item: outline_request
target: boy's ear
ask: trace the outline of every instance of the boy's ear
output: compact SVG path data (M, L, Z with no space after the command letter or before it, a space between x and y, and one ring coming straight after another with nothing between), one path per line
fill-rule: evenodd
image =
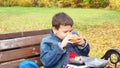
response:
M54 34L56 34L58 30L54 27L52 27Z

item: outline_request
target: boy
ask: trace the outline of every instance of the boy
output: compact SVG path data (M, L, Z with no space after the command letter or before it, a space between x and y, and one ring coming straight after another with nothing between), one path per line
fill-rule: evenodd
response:
M90 50L89 45L83 37L79 34L76 33L78 32L73 31L72 26L73 26L73 22L72 18L65 13L64 12L60 12L60 13L55 14L52 19L52 28L50 32L51 32L50 35L44 38L41 43L40 50L40 54L41 52L40 57L42 64L43 62L44 68L64 68L68 65L66 64L69 64L69 59L71 58L75 58L77 56L88 56ZM77 40L74 42L70 41L75 39L74 38L73 34L76 35L77 35Z

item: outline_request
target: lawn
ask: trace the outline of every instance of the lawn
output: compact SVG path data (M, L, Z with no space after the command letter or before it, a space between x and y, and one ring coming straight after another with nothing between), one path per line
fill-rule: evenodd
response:
M0 33L13 32L23 31L30 30L35 30L39 29L50 28L51 26L51 20L53 15L58 12L65 12L70 15L73 19L75 24L74 27L76 29L81 30L79 31L84 30L86 30L88 25L90 25L94 28L96 28L103 24L118 24L116 25L120 24L120 12L118 11L113 11L98 9L87 9L73 8L75 9L71 8L39 8L29 7L31 8L27 7L0 7Z
M60 12L64 12L68 14L73 18L74 24L73 28L79 32L83 37L85 37L90 44L91 49L90 54L91 57L102 57L107 50L113 48L120 49L120 15L120 11L113 11L102 9L90 9L72 8L46 8L22 7L0 7L0 33L16 32L23 31L38 30L40 29L51 28L51 24L52 16L56 13ZM119 65L120 67L120 64Z

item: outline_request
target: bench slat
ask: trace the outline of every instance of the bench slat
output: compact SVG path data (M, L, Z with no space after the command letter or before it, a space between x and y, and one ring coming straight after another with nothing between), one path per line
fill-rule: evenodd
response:
M21 60L23 59L12 62L1 64L0 63L0 68L19 68L19 63L24 60L26 59ZM42 66L42 63L40 61L40 57L36 57L32 58L27 58L30 60L31 60L35 62L40 66Z
M20 62L26 59L30 59L34 61L40 66L42 66L42 64L40 60L40 43L42 39L42 38L50 34L50 29L45 29L41 30L28 31L20 32L16 32L12 33L0 34L0 68L20 68L18 67Z
M4 62L16 59L26 58L32 56L39 55L40 53L40 46L39 45L37 46L29 47L17 49L6 51L0 52L0 63L3 62Z
M41 41L43 37L47 36L49 34L44 34L46 35L39 35L33 36L23 37L11 39L5 40L0 40L0 50L8 49L20 47L26 46L30 45L29 46L36 44L40 44Z
M12 33L0 34L0 40L7 39L15 38L20 37L32 36L37 35L49 34L50 33L50 29L44 29L42 30L38 30L30 31L18 32Z

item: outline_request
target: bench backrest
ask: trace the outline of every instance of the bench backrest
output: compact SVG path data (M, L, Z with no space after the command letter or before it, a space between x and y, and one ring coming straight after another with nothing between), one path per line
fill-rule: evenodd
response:
M39 56L40 54L40 43L43 37L47 36L48 34L49 36L50 30L51 29L46 29L42 30L30 31L22 32L10 33L4 34L0 34L0 68L18 68L19 62L24 61L22 60L29 59L35 61L38 65L42 65L42 62L41 64Z

